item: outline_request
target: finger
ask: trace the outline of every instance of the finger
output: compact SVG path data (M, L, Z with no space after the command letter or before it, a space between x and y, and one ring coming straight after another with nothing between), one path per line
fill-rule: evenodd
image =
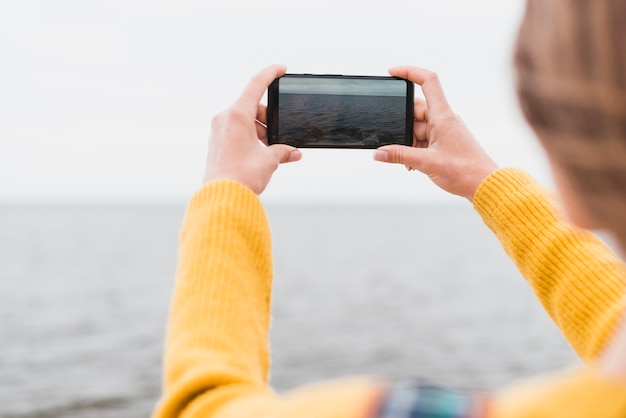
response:
M265 92L265 91L274 79L282 76L286 71L286 67L281 65L274 64L265 68L251 78L236 103L238 105L245 111L249 111L256 116L258 104Z
M428 139L428 123L426 122L421 122L417 121L415 122L414 123L414 139L417 141L427 141Z
M418 98L414 100L414 118L418 121L426 121L428 117L427 110L427 106L426 101Z
M255 126L257 134L257 138L261 141L266 145L267 145L267 132L266 125L265 125L257 120L255 120Z
M280 163L294 162L300 160L302 156L300 151L296 148L288 145L282 144L273 144L267 148L272 151L275 155L277 159Z
M257 107L257 111L255 119L255 126L257 134L258 139L262 141L267 146L267 120L266 116L267 106L258 102Z
M422 171L421 168L423 164L423 160L427 158L429 150L421 148L415 148L402 145L387 145L389 146L384 146L377 149L374 155L374 159L378 161L397 164L402 164Z
M258 102L256 117L257 120L262 123L266 125L267 125L267 106L263 104L259 103Z
M439 80L437 74L431 71L417 67L411 66L401 66L388 69L390 75L410 80L421 86L429 108L438 113L441 112L448 111L450 108Z

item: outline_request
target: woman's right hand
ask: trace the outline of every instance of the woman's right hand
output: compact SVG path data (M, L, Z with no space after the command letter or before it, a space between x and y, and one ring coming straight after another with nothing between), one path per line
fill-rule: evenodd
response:
M425 99L415 99L414 146L390 145L378 148L374 156L375 160L384 162L402 164L410 170L415 169L427 175L437 186L450 193L465 197L471 202L477 189L484 179L498 169L498 165L493 161L476 140L459 117L452 110L448 104L436 73L417 67L403 66L390 69L389 73L393 76L407 79L421 86Z
M229 179L237 181L248 187L258 195L265 189L272 175L281 163L297 161L301 158L301 154L296 148L282 144L275 144L268 146L266 130L266 106L259 103L270 82L286 73L286 67L278 65L273 65L264 69L252 78L237 101L230 107L213 118L204 179L205 183L222 179Z

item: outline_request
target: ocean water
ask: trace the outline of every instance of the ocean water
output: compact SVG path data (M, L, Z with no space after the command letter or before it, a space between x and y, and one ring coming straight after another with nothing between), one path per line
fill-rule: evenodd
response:
M279 94L279 106L278 141L299 146L337 146L344 144L373 147L394 143L406 143L406 111L407 101L406 96L378 96L315 94Z
M275 248L275 278L271 337L272 349L272 385L281 391L322 379L357 374L369 374L397 379L418 377L455 387L496 388L514 379L576 363L575 357L492 235L470 207L268 207ZM160 393L162 343L176 264L177 239L184 207L6 207L0 207L0 417L148 417Z

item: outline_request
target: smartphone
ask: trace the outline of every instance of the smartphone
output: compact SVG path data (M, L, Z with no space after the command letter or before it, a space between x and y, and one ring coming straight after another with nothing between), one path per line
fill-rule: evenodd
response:
M413 117L414 84L402 78L383 76L326 75L304 74L286 74L273 81L268 88L267 135L269 144L282 143L301 148L336 148L371 149L391 144L413 145Z

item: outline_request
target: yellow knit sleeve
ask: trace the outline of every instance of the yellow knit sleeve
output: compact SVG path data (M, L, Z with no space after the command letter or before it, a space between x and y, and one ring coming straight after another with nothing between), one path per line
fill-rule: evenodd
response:
M153 417L252 417L259 418L302 417L363 418L368 412L381 389L376 382L365 379L354 379L301 390L282 396L275 395L268 385L269 356L268 339L272 277L271 237L267 219L258 197L250 190L237 182L225 180L208 184L195 194L188 205L180 238L178 270L168 326L164 359L164 382L163 395L154 412Z
M535 376L515 383L500 391L492 397L489 407L489 418L543 418L556 417L579 418L599 417L606 418L622 418L626 416L626 387L623 383L612 381L600 376L592 367L584 370L556 373L543 376Z
M612 335L623 311L626 270L624 265L611 249L591 233L568 225L560 216L551 194L523 171L515 169L503 169L494 173L482 183L474 197L475 208L489 228L493 231L510 257L531 286L539 300L581 358L588 360L595 358L605 346Z

